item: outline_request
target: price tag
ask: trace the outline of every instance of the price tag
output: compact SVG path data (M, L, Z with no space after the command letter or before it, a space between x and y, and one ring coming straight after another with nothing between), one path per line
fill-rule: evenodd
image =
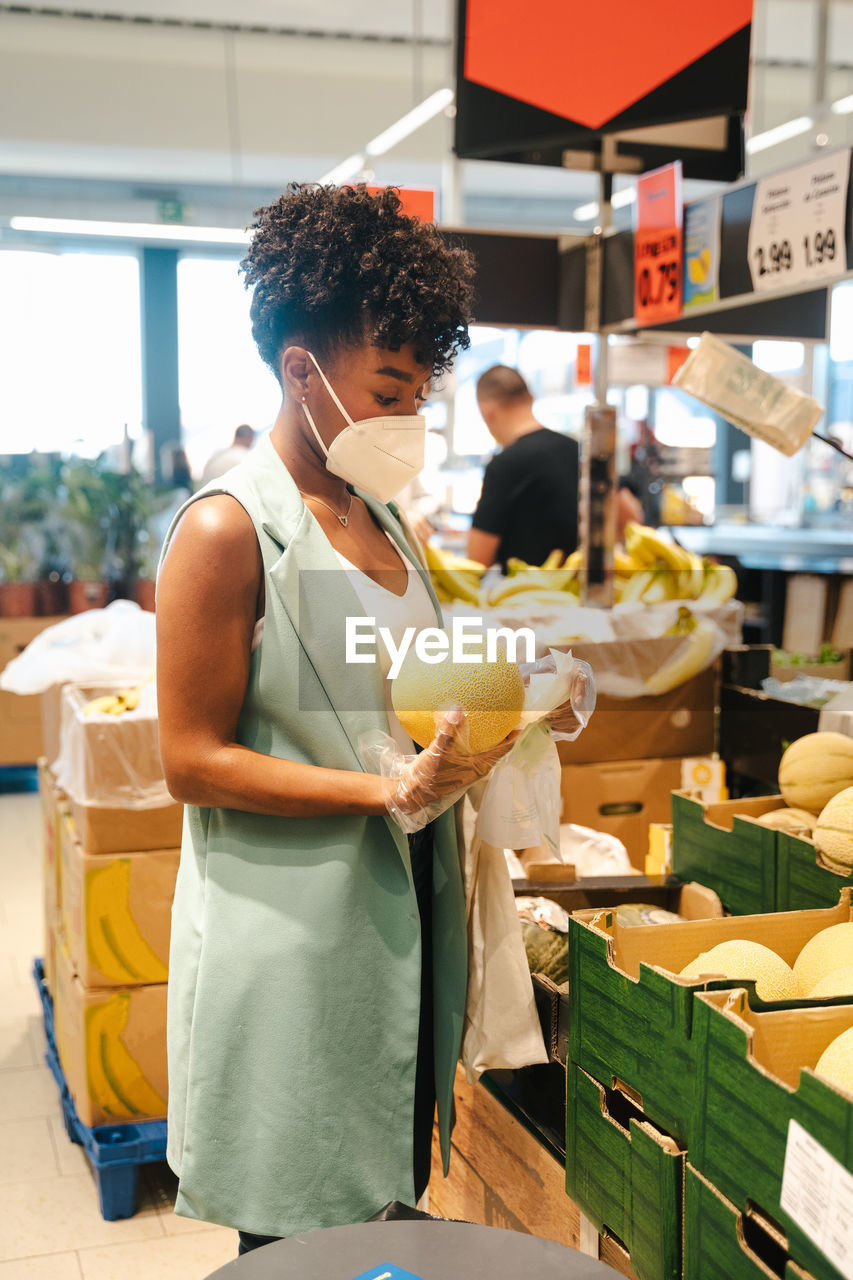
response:
M643 176L637 183L637 217L634 246L635 286L634 293L634 316L637 324L643 326L661 323L678 318L682 307L682 236L681 163L677 162Z
M792 1119L789 1124L780 1203L783 1209L847 1280L853 1280L853 1175L800 1125Z
M850 161L850 148L816 159L780 174L762 179L757 183L748 241L749 264L754 292L767 292L815 283L844 274L847 270L846 233L846 206Z

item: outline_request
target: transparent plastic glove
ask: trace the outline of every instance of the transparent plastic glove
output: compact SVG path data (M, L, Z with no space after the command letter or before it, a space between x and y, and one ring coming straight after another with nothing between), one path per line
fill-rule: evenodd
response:
M542 720L550 730L553 741L574 741L586 726L595 708L596 702L596 688L594 674L589 664L584 660L574 659L575 669L572 679L570 696L568 700L545 715ZM550 652L533 664L520 664L526 688L531 675L550 674L557 672L557 663Z
M386 806L390 815L407 835L421 829L449 808L475 783L489 774L494 767L513 747L518 736L516 730L489 751L472 754L468 748L468 728L464 710L455 705L443 714L433 741L419 755L404 755L389 734L373 733L362 735L359 740L359 750L366 767L395 782L386 794Z

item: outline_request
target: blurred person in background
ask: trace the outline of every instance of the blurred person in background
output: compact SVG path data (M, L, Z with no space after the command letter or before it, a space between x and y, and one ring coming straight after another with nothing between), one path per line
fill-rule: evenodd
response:
M231 445L214 453L208 460L203 469L200 482L204 484L223 475L233 467L244 461L255 440L255 431L249 424L241 424L236 428Z
M467 556L488 566L498 562L506 573L507 561L514 556L531 564L541 564L555 548L567 555L578 546L579 447L575 440L543 426L533 415L533 395L519 371L499 364L480 375L476 389L478 407L489 432L502 448L485 467L482 489L468 538Z

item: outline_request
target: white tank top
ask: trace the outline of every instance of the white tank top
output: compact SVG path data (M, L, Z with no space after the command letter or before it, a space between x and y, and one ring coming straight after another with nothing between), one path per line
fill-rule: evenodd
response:
M386 627L393 637L395 644L399 644L406 627L414 626L417 630L438 625L434 606L418 572L403 561L407 571L407 587L403 595L399 596L377 583L336 550L337 556L342 566L350 575L350 582L364 608L364 616L375 617L377 632L376 650L383 677L383 693L390 731L400 749L406 754L413 754L416 750L415 745L396 717L391 700L391 682L389 675L391 656L383 643L378 639L378 627ZM256 621L252 643L252 652L259 646L263 635L264 617ZM386 530L386 536L399 554L397 545Z

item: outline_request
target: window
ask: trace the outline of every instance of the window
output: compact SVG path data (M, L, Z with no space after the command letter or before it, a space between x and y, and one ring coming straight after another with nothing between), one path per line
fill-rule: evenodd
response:
M0 453L61 452L93 457L122 442L126 431L133 440L141 435L142 410L138 260L133 256L102 253L8 251L0 252Z
M235 427L246 422L260 432L273 424L282 396L276 379L263 363L252 338L249 311L251 293L244 289L236 260L186 257L178 262L179 387L183 442L195 474L200 473L210 454L231 444Z

